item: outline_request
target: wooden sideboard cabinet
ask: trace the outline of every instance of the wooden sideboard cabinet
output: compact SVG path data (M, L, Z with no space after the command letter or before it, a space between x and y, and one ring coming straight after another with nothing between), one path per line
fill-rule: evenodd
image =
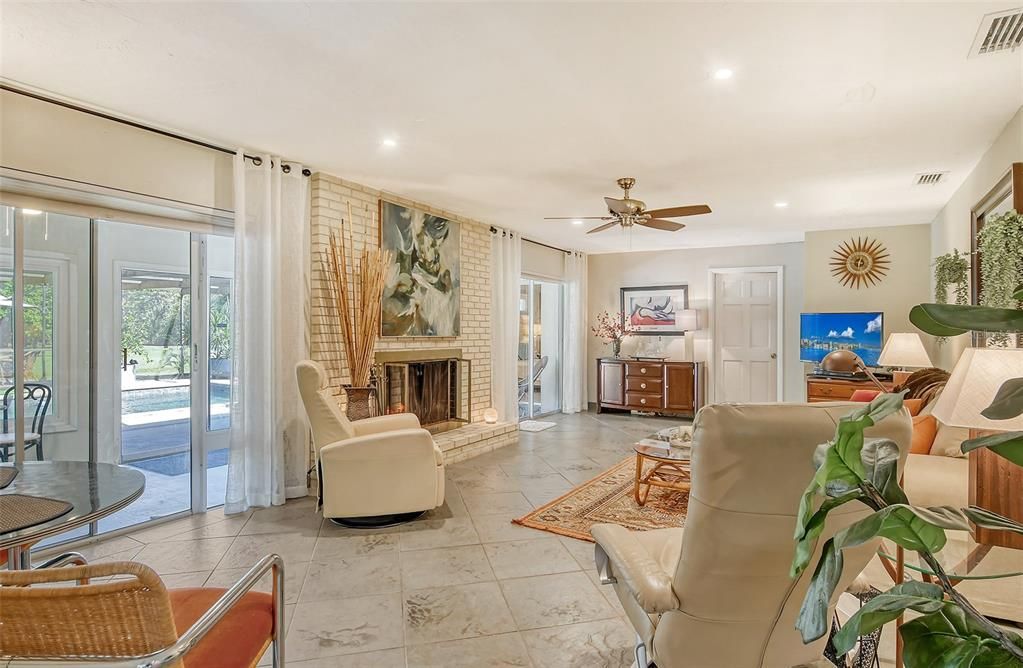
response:
M839 378L828 376L807 375L806 380L806 395L808 403L835 401L847 401L856 390L877 390L876 386L868 379L848 378ZM890 381L881 380L882 385L890 392L895 385Z
M597 363L598 412L641 410L675 415L694 416L702 405L703 397L702 381L703 363L664 361L645 361L611 358L599 358Z

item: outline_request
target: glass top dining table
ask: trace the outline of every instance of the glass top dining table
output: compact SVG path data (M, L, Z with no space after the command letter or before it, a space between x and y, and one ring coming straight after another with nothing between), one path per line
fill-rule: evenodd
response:
M27 461L16 467L20 469L13 481L0 491L0 495L17 494L56 499L72 505L68 512L49 520L11 531L0 533L0 552L8 552L8 568L31 568L31 547L42 540L88 524L122 509L140 497L145 489L145 476L137 470L113 464L70 461Z

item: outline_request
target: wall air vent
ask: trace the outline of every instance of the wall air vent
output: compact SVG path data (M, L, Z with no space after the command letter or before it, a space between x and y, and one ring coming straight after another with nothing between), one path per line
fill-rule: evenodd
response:
M927 172L923 173L918 173L914 178L915 185L936 185L941 182L948 173L949 172Z
M1005 51L1014 51L1023 44L1023 7L985 15L982 20L970 52L970 57Z

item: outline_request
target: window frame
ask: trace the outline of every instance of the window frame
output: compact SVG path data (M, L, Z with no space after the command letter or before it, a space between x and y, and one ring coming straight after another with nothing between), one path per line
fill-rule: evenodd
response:
M53 296L51 400L50 413L44 423L44 434L76 431L79 426L78 402L73 400L72 388L78 386L78 355L77 346L71 346L71 327L78 312L78 294L70 287L77 284L77 268L71 256L64 253L26 248L24 252L24 273L47 273L52 275ZM3 255L5 263L9 260L13 267L13 254L5 248Z

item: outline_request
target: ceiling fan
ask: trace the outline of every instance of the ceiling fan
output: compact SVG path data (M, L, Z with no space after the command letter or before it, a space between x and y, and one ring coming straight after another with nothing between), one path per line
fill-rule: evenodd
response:
M705 204L647 210L645 202L630 198L630 191L635 184L635 179L626 177L617 179L617 184L624 190L624 197L620 199L604 197L610 216L592 217L546 217L545 220L595 220L608 221L588 231L588 235L619 225L624 229L636 225L668 231L676 231L685 228L684 224L665 219L711 213L710 207Z

